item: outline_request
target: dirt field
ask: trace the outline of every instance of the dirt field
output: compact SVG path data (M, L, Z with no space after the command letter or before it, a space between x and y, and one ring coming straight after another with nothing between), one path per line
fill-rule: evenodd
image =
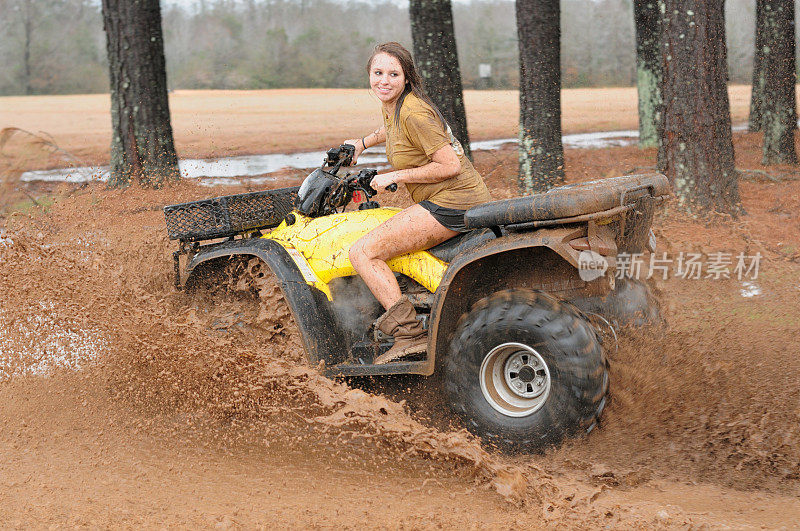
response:
M283 314L274 310L258 322L259 305L246 298L213 299L176 292L172 286L171 244L165 236L162 205L243 190L239 187L202 188L189 181L165 190L108 191L97 185L36 186L19 192L6 182L0 237L0 352L7 361L0 368L0 523L11 528L111 527L248 528L284 527L503 528L795 528L800 520L800 318L800 181L794 168L779 167L767 175L746 172L740 186L746 214L737 220L696 221L667 206L655 222L661 252L762 253L756 296L743 297L739 280L669 278L655 282L669 327L626 334L611 357L612 395L599 430L544 455L509 457L488 452L452 422L425 379L394 379L368 393L322 377L297 363L301 353ZM225 116L221 98L214 109L205 100L200 118L173 103L182 153L191 156L232 153L259 152L261 143L247 137L269 113ZM36 105L23 98L19 121L10 120L4 105L0 123L38 130L60 122L64 138L51 131L60 145L101 159L103 139L88 123L101 118L84 107L93 97L68 97L37 118L41 126L29 123ZM566 151L569 182L641 171L654 165L654 151L629 148ZM515 195L516 151L478 152L475 163L497 198ZM616 126L595 120L566 127L572 131L635 127L633 91L596 92L593 101L614 101ZM483 118L471 118L475 138L512 136L515 111L496 103L499 117L483 130ZM739 168L760 171L760 135L736 134L735 145ZM48 377L7 375L34 367L43 358L60 358L64 365L82 364L82 371L58 370ZM311 112L275 149L286 151L305 149L304 132L317 118ZM70 126L68 101L78 101L88 122ZM316 147L342 138L330 125ZM29 145L25 160L38 164L53 157L37 157ZM32 195L41 206L15 199L12 194ZM296 183L301 176L292 173L275 186ZM15 173L24 165L17 159L5 162ZM406 204L408 197L400 193L391 203ZM189 121L207 124L192 132ZM263 99L263 92L240 96ZM97 353L95 363L80 360Z
M175 91L169 95L177 151L181 158L221 157L244 154L305 151L324 149L345 139L363 135L379 125L379 102L366 90L340 90L307 89L303 90L237 91ZM110 140L110 104L108 95L0 97L0 127L18 127L34 133L46 132L59 147L75 156L84 164L107 163ZM563 91L563 127L565 133L634 129L638 128L635 88L610 89L569 89ZM519 105L517 91L466 91L465 101L471 138L475 140L517 137ZM750 95L750 86L733 86L730 90L733 123L746 122ZM59 161L30 162L28 170L57 165Z

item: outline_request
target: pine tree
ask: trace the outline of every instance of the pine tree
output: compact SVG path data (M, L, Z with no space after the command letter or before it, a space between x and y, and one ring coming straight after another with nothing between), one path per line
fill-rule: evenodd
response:
M455 137L461 142L467 156L471 158L471 153L464 102L461 77L457 53L451 4L451 0L411 0L409 12L415 60L418 71L425 82L426 91L449 124Z
M755 42L753 60L753 68L751 98L749 116L749 121L748 130L751 132L757 132L761 130L761 105L763 97L764 82L765 82L763 67L763 50L764 46L763 42L764 26L765 21L764 16L764 5L767 0L756 0L756 15Z
M674 187L679 203L690 212L703 215L713 211L737 215L740 211L738 176L735 170L727 82L726 48L724 18L724 2L720 0L658 0L662 15L661 54L664 59L662 92L664 105L663 128L660 137L658 158L659 168L667 175Z
M169 110L159 0L102 0L102 14L106 34L110 77L112 128L110 186L127 186L133 179L145 186L157 187L168 181L179 179L178 160L175 150Z
M659 52L660 17L657 0L634 0L634 15L636 36L637 82L639 121L639 147L655 147L658 143L658 130L661 119L661 58Z
M761 69L763 80L761 106L761 128L764 133L763 156L763 164L798 163L794 142L794 132L797 124L796 97L795 87L797 79L795 62L795 43L794 0L766 0L763 6L762 63L770 67Z
M528 193L549 189L564 182L564 156L562 140L560 91L561 87L560 56L560 3L547 0L517 0L516 5L520 67L520 106L519 157L520 161L519 180L521 192Z

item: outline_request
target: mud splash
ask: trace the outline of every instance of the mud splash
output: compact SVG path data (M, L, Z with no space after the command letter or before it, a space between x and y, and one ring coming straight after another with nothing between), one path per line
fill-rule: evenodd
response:
M54 306L50 303L40 301L24 319L9 320L5 312L0 306L0 382L25 375L46 375L60 369L81 370L94 361L107 347L106 341L101 337L70 322L62 323L53 317Z
M798 370L797 314L797 264L779 243L795 240L796 226L772 213L777 188L786 212L797 212L798 183L742 185L748 216L745 222L703 225L670 212L656 221L658 238L668 252L761 251L768 259L755 286L761 293L744 299L740 281L659 281L669 328L623 337L618 353L611 353L612 396L598 430L542 458L535 456L504 457L484 452L473 438L433 416L447 414L425 394L421 381L393 394L377 383L367 391L321 377L313 368L299 366L301 351L279 306L279 293L253 279L233 282L207 296L178 293L172 288L171 243L166 241L160 206L201 198L208 194L191 181L164 191L104 191L98 185L75 190L49 208L7 218L0 246L0 293L4 324L37 323L34 317L46 315L55 327L33 332L35 356L21 357L20 364L32 366L53 351L46 338L67 332L78 334L62 345L71 352L82 341L103 340L95 362L85 365L77 377L96 382L91 393L69 384L80 411L82 396L94 396L138 417L133 426L162 438L180 429L202 445L219 446L227 455L242 456L245 443L265 448L280 459L295 452L324 464L330 459L373 467L376 474L396 469L403 478L418 465L433 473L424 481L435 482L452 473L525 505L523 524L533 515L543 525L689 526L694 521L674 507L658 507L643 515L626 509L630 488L657 491L662 478L760 490L755 496L796 488L800 459L798 393L794 375ZM593 153L584 178L646 164L638 149ZM3 382L5 412L38 407L38 395L12 392L22 383L38 381L36 375L18 373ZM488 179L501 194L513 194L509 184L494 173ZM22 353L26 343L15 335L3 346ZM572 151L571 167L584 168L584 155ZM516 169L516 153L507 149L509 173ZM498 160L484 153L481 172ZM52 368L54 386L61 380L58 366Z
M88 214L92 201L84 197L57 206L49 224L62 216L96 236L91 256L85 255L85 244L66 234L29 225L30 220L19 220L8 231L10 244L0 248L4 266L0 278L4 302L3 322L30 324L20 332L0 335L5 380L40 372L50 363L65 368L83 367L87 377L101 380L115 401L147 416L172 415L190 419L194 428L212 438L242 438L243 432L230 431L232 425L244 426L249 437L256 431L260 440L279 444L300 434L336 441L361 440L385 455L414 456L454 463L513 503L539 502L559 491L535 465L508 465L484 451L476 439L464 431L447 433L424 425L410 417L405 405L322 377L314 368L303 366L299 336L276 284L258 270L257 263L225 263L221 271L209 271L210 292L178 293L170 286L169 244L163 234L153 239L150 233L131 234L120 227L99 228ZM105 196L105 207L125 211L136 194L112 193ZM47 304L25 304L34 293ZM108 250L101 242L114 242Z
M717 332L690 335L680 326L654 336L649 332L628 331L621 337L620 348L611 361L611 373L614 384L611 403L606 413L602 429L585 443L562 451L574 460L583 454L590 463L603 463L623 471L643 471L647 474L666 469L740 488L760 488L800 477L800 445L795 443L800 435L800 410L792 405L800 402L800 391L790 386L791 378L782 377L777 367L769 370L767 361L780 352L770 345L759 345L733 337L725 329L738 329L735 320L731 320ZM643 444L650 446L651 452L641 452Z
M248 263L227 263L208 279L212 288L193 294L177 292L172 288L171 243L167 241L158 206L190 199L199 192L194 184L186 183L167 191L88 191L57 202L46 216L8 219L0 252L0 289L5 327L1 342L7 379L47 369L79 366L105 383L115 400L145 414L184 414L197 419L197 429L222 435L231 424L252 426L261 439L275 444L308 432L337 441L359 440L391 455L416 455L435 460L454 460L511 499L560 499L551 476L558 468L541 469L536 457L508 461L485 452L467 432L437 429L408 413L420 408L332 381L303 365L300 342L277 287ZM800 314L799 301L783 288L783 278L795 278L793 266L776 264L757 283L763 294L743 299L740 282L670 281L660 287L671 328L630 336L611 359L612 398L600 429L554 453L548 460L608 464L622 476L630 468L696 476L730 485L753 486L796 478L800 470L798 390L791 377L800 367L786 349L796 349L796 322L788 317ZM692 221L661 221L671 232L673 245L681 245L679 228ZM720 235L734 247L747 243ZM724 319L714 313L724 306L729 313ZM692 241L698 232L693 228L685 233ZM706 301L720 301L712 309ZM745 327L754 332L741 336Z

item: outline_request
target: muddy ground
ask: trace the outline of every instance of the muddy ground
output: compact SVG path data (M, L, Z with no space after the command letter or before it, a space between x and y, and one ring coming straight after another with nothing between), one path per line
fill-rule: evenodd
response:
M167 240L161 208L166 204L243 191L241 187L202 188L189 181L164 190L107 191L101 184L17 187L8 177L4 184L0 264L0 520L4 527L199 527L206 528L307 527L553 527L598 528L796 527L800 517L800 274L800 173L786 166L759 173L759 135L736 134L737 165L744 170L741 191L746 214L735 220L696 221L667 206L654 223L661 253L762 253L757 279L683 279L651 280L661 299L668 327L626 333L611 356L611 399L598 430L543 455L503 456L483 447L454 423L435 393L435 383L418 377L379 382L330 382L302 363L298 340L272 286L260 286L266 305L253 298L247 279L231 294L185 294L172 288L172 243ZM654 151L630 147L566 152L569 182L648 170L654 163ZM476 162L497 199L515 195L516 151L478 152ZM302 176L288 173L275 186L296 184ZM386 204L408 204L401 192Z

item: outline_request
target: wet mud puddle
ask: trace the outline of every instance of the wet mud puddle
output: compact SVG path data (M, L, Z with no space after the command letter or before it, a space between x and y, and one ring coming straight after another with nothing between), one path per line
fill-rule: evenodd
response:
M216 159L187 159L179 161L179 169L182 176L188 179L198 179L200 184L208 186L243 184L259 185L274 181L272 174L281 170L312 168L319 165L324 156L320 151L286 154L268 154L228 157ZM24 172L19 179L23 182L64 182L77 183L108 179L110 169L106 166L86 166ZM638 140L638 131L625 130L563 135L562 140L565 148L591 149L632 145ZM514 138L507 138L484 141L472 142L472 149L476 151L485 150L496 150L507 144L515 144L519 141ZM359 160L361 164L376 165L388 165L383 148L371 148L369 152L362 155Z

